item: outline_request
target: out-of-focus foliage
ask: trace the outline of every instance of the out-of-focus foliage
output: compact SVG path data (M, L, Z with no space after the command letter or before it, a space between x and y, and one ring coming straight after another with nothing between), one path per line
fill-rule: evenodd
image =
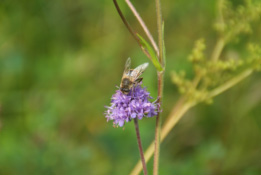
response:
M26 175L30 174L45 175L59 174L78 175L84 174L103 175L112 174L117 175L128 174L139 158L133 123L128 123L124 128L113 128L111 123L107 123L104 114L104 105L109 105L111 96L120 82L125 61L130 55L133 63L133 67L148 61L122 23L111 1L77 0L73 1L55 0L51 1L37 0L32 1L24 0L15 1L1 0L0 5L0 108L0 175ZM216 98L212 105L200 105L189 112L173 130L161 146L160 174L230 174L257 175L261 174L261 90L260 72ZM163 121L179 96L178 89L171 83L170 70L186 70L188 78L193 76L193 69L187 58L193 47L195 41L199 38L205 38L207 45L205 49L206 54L211 53L218 36L213 26L216 19L216 1L198 0L164 0L162 6L165 28L165 40L167 59L163 106ZM255 23L249 23L252 30L251 34L242 34L225 47L220 59L233 58L254 58L247 51L248 43L256 43L260 45L261 35L261 25L260 20ZM132 1L156 38L156 26L154 1ZM144 149L148 146L153 139L155 122L153 118L140 120L140 128ZM156 75L155 69L151 64L144 74L144 83L155 99L157 94ZM131 25L144 36L137 22L123 0L120 5ZM245 4L244 0L232 0L228 3L235 9ZM151 160L148 165L149 172L152 172ZM253 44L250 49L258 50ZM235 14L228 13L228 17Z
M225 58L221 59L220 56L225 46L241 33L246 33L252 31L250 23L258 19L261 15L261 3L254 4L251 0L246 1L245 6L239 6L236 10L232 10L232 7L228 5L228 1L219 0L218 5L219 21L216 26L221 35L218 37L216 45L211 56L206 56L204 53L206 46L203 38L197 41L191 55L189 57L189 61L193 64L194 80L188 80L185 76L185 71L178 73L174 72L172 75L172 80L178 87L180 92L186 96L191 101L197 103L203 101L212 102L211 90L214 90L220 87L225 83L227 83L241 74L260 70L261 58L260 53L261 49L258 45L250 44L248 46L250 53L249 59L239 58ZM227 17L226 13L234 14Z

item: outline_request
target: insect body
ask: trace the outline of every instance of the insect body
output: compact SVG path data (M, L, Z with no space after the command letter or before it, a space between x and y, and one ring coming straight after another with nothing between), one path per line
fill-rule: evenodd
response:
M143 78L140 78L141 75L148 66L148 63L145 63L140 65L134 69L130 69L131 61L131 60L132 59L128 58L125 64L125 67L123 75L121 82L120 88L121 92L127 95L131 90L132 86L140 82Z

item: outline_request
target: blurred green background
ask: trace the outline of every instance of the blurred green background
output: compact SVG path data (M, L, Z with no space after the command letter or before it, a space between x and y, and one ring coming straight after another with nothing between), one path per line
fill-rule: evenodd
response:
M112 122L107 123L104 115L105 105L109 105L111 96L115 91L120 82L124 65L127 57L131 57L133 67L148 61L121 21L111 0L55 0L51 1L39 0L1 0L0 5L0 161L0 175L122 175L130 172L139 158L133 122L129 123L123 128L112 128ZM233 88L216 98L212 105L201 104L190 110L168 136L161 146L160 174L192 175L214 175L218 174L227 175L235 174L246 175L261 175L261 75L257 73ZM218 36L213 29L213 24L216 18L216 1L200 0L163 0L162 7L165 24L165 31L167 55L167 63L164 92L163 122L179 96L176 88L170 81L170 71L184 69L190 72L191 65L186 61L193 47L194 41L202 37L206 38L207 48L206 53L210 54ZM241 57L246 54L245 47L248 42L260 43L261 37L261 25L260 21L253 24L253 35L243 35L225 48L222 57L231 54ZM154 1L132 1L156 38L156 26ZM139 121L144 150L154 138L155 119L151 118ZM156 75L155 70L151 64L144 74L144 84L155 99L157 94ZM120 5L129 22L139 33L144 34L123 0ZM240 0L231 1L235 7L244 2ZM151 175L152 172L152 160L147 165Z

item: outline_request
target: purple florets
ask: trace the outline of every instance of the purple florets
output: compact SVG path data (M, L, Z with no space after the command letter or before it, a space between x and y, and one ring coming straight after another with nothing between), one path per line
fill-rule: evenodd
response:
M148 100L153 98L152 97L148 95L151 94L145 89L147 88L143 88L139 85L138 85L134 87L128 95L123 94L120 90L117 90L115 94L112 96L111 105L110 107L106 106L107 110L105 113L106 115L107 121L112 120L113 120L114 125L122 127L126 121L127 122L128 122L135 118L141 119L146 116L148 117L152 117L158 114L158 112L159 104L155 102L151 102Z

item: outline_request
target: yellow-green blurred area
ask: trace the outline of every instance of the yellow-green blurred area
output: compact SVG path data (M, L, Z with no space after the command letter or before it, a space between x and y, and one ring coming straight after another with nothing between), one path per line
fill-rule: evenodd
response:
M129 173L139 159L139 155L133 122L127 123L124 128L114 128L112 122L107 122L104 115L105 105L109 105L111 96L119 86L126 59L131 56L133 67L149 61L124 26L111 0L54 0L50 1L42 0L0 0L0 105L1 109L0 122L0 175L124 175ZM192 175L229 175L233 174L248 175L261 175L261 77L260 73L256 73L220 96L215 98L212 105L200 104L188 112L171 132L161 146L160 169L160 174ZM177 87L171 83L170 74L172 70L185 70L192 75L191 65L187 60L195 41L204 37L207 45L206 54L210 56L218 35L213 29L213 25L216 19L216 1L202 0L162 0L162 8L165 25L165 40L167 55L167 63L165 79L163 106L163 123L179 96ZM253 30L252 35L242 35L225 47L222 58L232 55L245 60L247 56L246 45L250 42L260 44L261 38L261 25L260 20L252 24ZM151 31L155 39L157 39L155 1L132 1L135 6ZM145 118L139 122L142 141L145 150L153 140L155 128L155 118ZM143 74L143 85L147 87L155 99L157 94L157 81L155 69L151 63L149 67ZM119 4L128 21L136 31L145 37L143 31L123 0ZM244 0L233 0L231 4L235 7L243 4ZM148 164L149 173L152 174L152 159Z

